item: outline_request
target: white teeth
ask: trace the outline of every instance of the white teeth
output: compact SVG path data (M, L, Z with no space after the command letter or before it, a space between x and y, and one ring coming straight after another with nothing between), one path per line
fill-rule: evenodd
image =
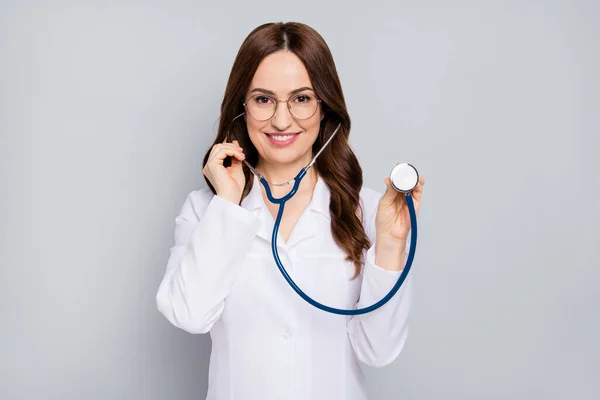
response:
M290 139L295 136L294 135L290 135L280 136L270 135L270 137L278 141L285 141Z

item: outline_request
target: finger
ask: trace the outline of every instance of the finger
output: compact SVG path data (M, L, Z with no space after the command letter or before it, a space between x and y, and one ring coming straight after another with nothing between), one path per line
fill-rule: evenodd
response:
M243 148L236 142L238 141L234 141L234 143L232 143L220 144L223 146L230 146L235 148L241 151Z
M214 144L213 149L216 149L224 147L230 147L238 149L243 149L240 146L233 143L219 143L215 145Z
M241 168L242 161L238 159L235 157L233 157L232 160L231 165L228 167L225 168L228 170L236 170Z
M403 207L407 204L406 201L405 197L407 197L402 193L398 193L398 195L395 200L396 204L398 208L398 212L401 212Z
M240 146L238 141L237 139L232 142L243 152L244 149Z
M421 201L422 195L423 187L421 183L419 183L412 192L411 195L416 202L418 203Z
M209 155L209 158L213 156L220 147L226 145L226 139L227 141L226 137L221 143L218 143L212 146L211 151Z
M239 146L232 143L227 143L225 144L221 144L217 145L219 149L220 148L231 148L237 151L243 151L243 148Z
M413 199L416 203L420 203L422 196L421 192L414 192L412 195Z
M209 158L209 162L213 163L216 162L221 165L223 164L223 160L228 157L234 157L240 160L245 159L245 155L240 151L235 150L235 148L229 147L222 147L217 150L213 156Z
M241 147L237 146L232 143L220 143L222 144L218 144L214 145L209 156L209 159L219 152L222 149L232 149L236 151L242 152L243 150Z
M385 206L389 206L393 204L395 201L398 194L398 192L392 187L389 176L384 179L384 182L386 186L386 190L381 199L380 200L381 204Z
M244 159L245 157L244 153L241 151L239 151L234 148L225 148L216 153L215 157L220 159L223 160L227 157L235 157L240 160Z

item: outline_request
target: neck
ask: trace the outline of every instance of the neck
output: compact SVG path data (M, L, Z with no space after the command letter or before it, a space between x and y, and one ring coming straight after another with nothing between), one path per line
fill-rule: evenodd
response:
M287 182L291 180L312 160L303 158L295 162L286 164L271 163L263 159L259 160L256 166L256 170L271 184L277 184ZM317 180L317 174L316 167L314 164L307 172L307 174L303 177L299 187L299 191L306 189L312 190ZM289 192L292 186L274 186L270 185L273 193Z

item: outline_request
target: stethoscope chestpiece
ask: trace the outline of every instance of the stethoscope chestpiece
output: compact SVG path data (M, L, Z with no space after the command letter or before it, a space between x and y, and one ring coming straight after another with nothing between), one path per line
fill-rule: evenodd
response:
M409 194L417 185L419 180L419 176L417 171L415 167L408 163L398 163L392 170L390 174L390 181L393 188L398 191L405 194Z

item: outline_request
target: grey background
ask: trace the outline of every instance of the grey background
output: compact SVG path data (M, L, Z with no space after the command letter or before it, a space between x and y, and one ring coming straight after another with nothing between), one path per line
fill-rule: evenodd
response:
M334 54L353 122L351 142L363 165L366 185L383 191L383 179L397 161L412 161L427 179L420 219L420 238L414 266L415 298L409 339L402 355L388 368L367 369L370 399L600 399L599 249L599 167L593 156L600 148L600 77L598 1L455 1L283 2L261 1L203 3L199 1L32 2L2 1L0 11L0 238L0 399L201 399L205 396L210 337L187 334L169 325L156 309L155 296L173 239L174 219L189 191L202 187L201 159L215 133L220 103L231 64L244 37L262 22L295 20L310 24L324 36Z

